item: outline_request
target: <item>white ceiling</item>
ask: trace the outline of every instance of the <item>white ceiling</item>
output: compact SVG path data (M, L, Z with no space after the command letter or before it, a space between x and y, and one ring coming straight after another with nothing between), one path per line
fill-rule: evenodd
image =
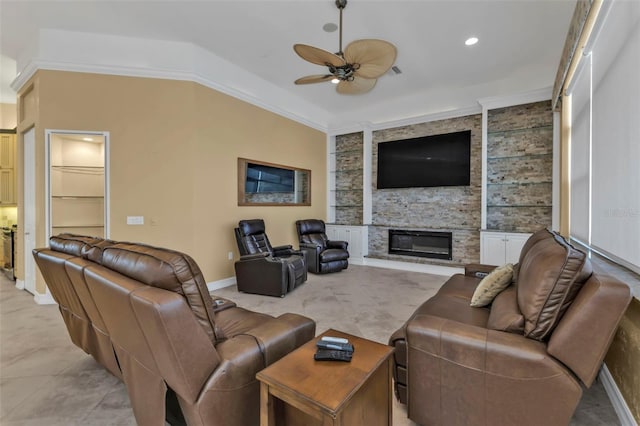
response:
M399 75L387 74L379 79L377 85L369 94L350 96L338 95L330 82L296 87L292 81L304 75L324 73L325 68L305 62L292 49L293 43L304 43L332 51L338 51L338 32L328 33L321 28L328 22L338 23L338 10L332 0L260 1L237 0L227 1L114 1L16 1L0 0L0 46L2 57L2 92L6 94L6 82L15 78L12 71L6 71L38 36L40 29L53 29L192 43L250 72L287 92L329 112L334 122L349 121L381 122L471 106L480 98L511 95L552 86L576 0L542 0L474 1L442 0L418 1L390 0L384 1L350 0L344 12L344 46L354 39L369 38L384 39L396 45L398 52L396 64L403 72ZM472 35L481 39L477 45L468 48L463 42Z

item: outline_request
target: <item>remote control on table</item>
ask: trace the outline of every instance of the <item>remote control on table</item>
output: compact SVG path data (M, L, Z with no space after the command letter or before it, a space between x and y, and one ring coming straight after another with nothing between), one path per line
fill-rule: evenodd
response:
M354 349L353 345L346 343L341 343L319 340L316 345L319 349L336 350L344 351L353 353Z
M344 338L329 336L324 336L319 340L323 341L337 343L349 343L348 339Z
M352 358L352 354L348 352L336 350L332 350L318 349L314 355L314 359L318 361L337 361L350 362Z

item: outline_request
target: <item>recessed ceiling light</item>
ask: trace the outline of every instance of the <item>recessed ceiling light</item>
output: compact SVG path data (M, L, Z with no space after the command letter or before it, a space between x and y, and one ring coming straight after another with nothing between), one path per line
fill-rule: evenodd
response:
M327 23L322 27L325 32L335 32L338 28L338 26L334 23Z
M476 37L470 37L465 41L465 45L470 46L474 45L480 40Z
M89 142L93 141L93 138L87 137L83 137L82 139L83 141L87 141Z
M340 81L341 80L337 78L333 78L331 81L331 83L336 84L338 84Z

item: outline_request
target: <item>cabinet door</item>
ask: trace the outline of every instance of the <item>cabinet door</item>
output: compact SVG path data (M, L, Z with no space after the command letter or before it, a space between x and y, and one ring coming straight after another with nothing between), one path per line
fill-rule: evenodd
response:
M349 231L349 240L347 240L349 244L348 249L351 258L363 258L362 239L362 229L353 227Z
M15 184L14 169L0 169L0 205L16 204L15 189Z
M15 134L0 134L0 169L13 169L14 167L16 136Z
M505 235L502 233L483 233L482 236L481 259L481 263L491 265L495 265L500 266L505 264Z
M529 234L507 234L505 240L505 263L510 263L515 264L519 262L520 253L524 245L529 238Z
M338 233L338 229L336 226L330 225L326 225L325 230L328 239L331 240L338 240L339 238L337 237Z

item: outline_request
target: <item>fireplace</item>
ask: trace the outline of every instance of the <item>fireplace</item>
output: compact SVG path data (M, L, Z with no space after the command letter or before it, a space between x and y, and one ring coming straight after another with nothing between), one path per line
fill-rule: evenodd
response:
M405 230L397 230L389 229L389 254L396 254L421 257L452 260L452 232L446 232L419 231Z

